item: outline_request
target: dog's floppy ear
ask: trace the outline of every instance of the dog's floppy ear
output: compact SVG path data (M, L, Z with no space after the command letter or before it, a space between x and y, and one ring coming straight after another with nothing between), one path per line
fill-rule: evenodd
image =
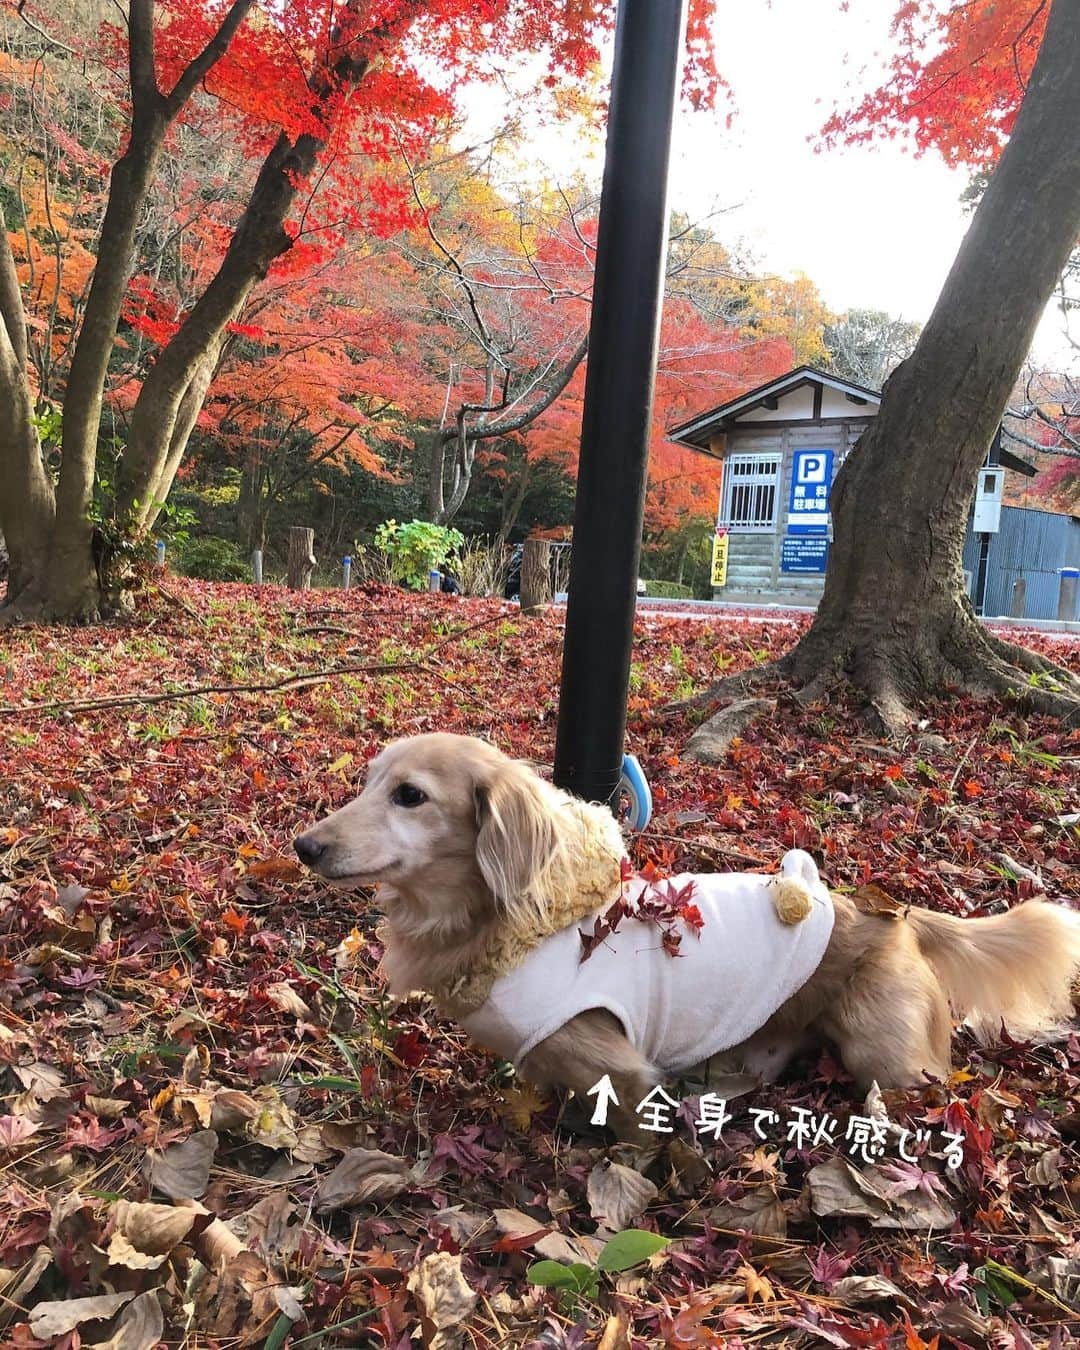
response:
M475 788L477 831L476 857L482 875L501 909L511 918L534 919L540 915L544 897L539 893L545 874L560 850L559 823L543 784L526 764L508 760L496 767L491 776Z

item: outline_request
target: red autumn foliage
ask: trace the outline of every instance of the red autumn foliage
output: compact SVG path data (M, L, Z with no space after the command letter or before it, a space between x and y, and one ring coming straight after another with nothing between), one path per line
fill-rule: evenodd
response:
M935 149L950 163L987 169L995 161L1013 125L1044 33L1049 6L1046 0L967 0L943 5L936 0L903 0L894 15L892 27L897 44L888 79L852 108L836 112L822 128L826 144L841 141L859 143L883 137L910 136L916 151Z

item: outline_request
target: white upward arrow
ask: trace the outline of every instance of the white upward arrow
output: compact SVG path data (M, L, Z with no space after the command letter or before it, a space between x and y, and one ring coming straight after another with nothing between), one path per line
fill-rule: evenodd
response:
M590 1122L595 1125L606 1125L608 1104L620 1105L609 1075L604 1074L600 1081L587 1091L588 1096L597 1095L597 1100L595 1109Z

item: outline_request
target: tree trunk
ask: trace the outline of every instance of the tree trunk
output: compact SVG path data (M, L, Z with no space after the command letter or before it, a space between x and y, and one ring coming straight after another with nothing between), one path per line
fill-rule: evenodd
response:
M166 126L163 115L136 114L127 151L113 167L107 207L99 240L98 257L67 381L64 404L61 470L56 494L44 473L26 377L26 348L10 342L11 325L21 322L21 297L4 282L4 324L9 340L0 353L0 388L13 403L0 414L0 441L13 470L4 476L14 486L7 529L12 547L13 573L8 592L9 617L56 617L86 620L97 616L101 598L92 552L92 526L89 517L104 386L123 295L132 268L137 221L157 166ZM10 255L5 236L0 274L7 273Z
M265 548L265 512L263 504L263 475L261 446L256 445L249 448L245 456L241 472L238 506L239 523L248 551Z
M179 402L165 457L159 463L157 476L147 486L147 506L144 533L151 530L167 498L180 465L186 452L189 439L203 405L212 380L219 367L223 338L221 334L208 346Z
M208 351L222 341L227 325L235 320L252 287L265 276L272 261L292 245L283 224L299 183L312 166L318 145L311 137L301 137L295 150L283 132L264 161L250 202L235 231L219 269L171 340L159 353L143 383L134 406L123 462L118 513L137 537L146 531L170 460L176 453L175 437L180 425L182 404L189 390L197 385L200 368L205 369Z
M539 612L552 601L551 572L551 545L549 540L529 538L524 541L522 560L520 594L521 611L526 614Z
M685 567L690 546L690 536L688 532L683 541L679 554L676 579L677 585L682 585L684 579Z
M523 429L532 424L565 391L588 352L588 332L539 398L522 409L516 407L520 398L511 399L503 417L491 417L501 406L493 404L495 371L489 358L484 404L463 404L457 410L454 429L441 429L436 444L436 460L430 481L432 518L437 523L450 523L464 504L471 485L477 447L481 441L497 439ZM448 497L443 484L446 449L453 445L452 477ZM480 420L469 422L471 414L480 414ZM503 387L504 402L508 396L508 389ZM436 501L441 510L435 515Z
M0 208L0 484L0 536L6 539L8 558L7 594L4 606L9 618L16 617L27 606L35 607L39 603L48 543L55 513L53 487L43 465L34 415L32 395L26 374L26 330L17 275L8 240L3 212Z
M449 524L455 517L464 503L471 485L476 446L475 440L465 431L463 423L457 433L443 433L444 442L448 439L453 448L452 472L449 495L446 497L440 523Z
M249 203L238 223L216 274L147 374L133 408L127 446L122 464L118 514L136 538L144 536L167 494L186 447L188 435L204 399L229 324L235 321L253 287L265 277L272 263L292 247L293 237L284 225L300 187L307 181L330 133L299 135L295 143L282 131L261 166ZM356 87L368 72L369 62L346 44L338 51L331 69L323 71L312 92L316 100L329 101L341 87Z
M22 368L14 364L9 343L5 342L3 324L0 327L0 418L0 478L6 486L0 493L0 533L6 540L8 559L7 591L3 609L12 611L5 617L12 619L38 607L43 595L48 543L54 522L53 488L44 470L36 428L33 421L31 399ZM18 482L23 486L18 498L6 485Z
M446 443L440 430L432 436L432 445L428 484L428 511L430 522L437 524L445 524L444 473L446 450Z
M134 262L135 235L139 216L156 172L166 128L165 118L160 114L141 127L135 119L128 150L112 169L108 204L102 226L93 278L67 381L63 410L62 463L56 498L56 520L52 536L48 568L46 612L55 616L87 620L97 616L101 598L91 551L92 525L89 518L105 382L116 333L120 308Z
M49 618L86 621L97 617L102 599L99 570L95 563L90 513L104 390L122 302L132 271L138 223L156 172L167 130L212 66L221 58L254 1L233 0L208 42L184 69L168 95L159 90L155 73L153 0L130 0L127 17L129 73L132 115L127 147L113 166L92 277L66 383L63 413L61 473L55 494L42 465L27 378L24 310L5 235L0 251L0 471L4 472L6 509L0 520L12 536L16 588L9 583L4 620Z
M1080 680L1032 653L996 638L977 620L963 591L961 553L974 484L1044 310L1080 233L1080 0L1055 0L1019 117L940 295L912 354L887 380L878 414L838 473L830 497L834 534L824 594L813 624L796 648L777 663L720 682L695 702L742 691L780 674L804 685L800 698L812 703L846 680L867 697L883 728L894 733L911 724L913 703L956 686L978 693L1006 697L1019 692L1029 707L1080 722Z
M312 574L317 561L313 552L314 542L314 529L305 527L290 527L288 541L287 584L291 589L310 590Z
M522 460L518 474L510 479L504 492L498 535L500 542L505 544L519 517L530 483L532 466L523 448Z

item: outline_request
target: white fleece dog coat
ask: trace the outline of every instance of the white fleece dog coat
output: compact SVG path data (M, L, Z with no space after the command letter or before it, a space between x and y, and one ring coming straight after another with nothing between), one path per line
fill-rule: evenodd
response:
M603 1007L619 1019L630 1042L653 1066L677 1074L748 1038L813 975L826 951L834 920L832 900L808 853L791 849L781 861L781 875L802 878L813 894L811 914L799 924L786 925L776 916L768 875L743 873L672 877L675 888L694 882L689 902L698 906L704 922L699 935L686 928L676 957L666 953L657 926L628 916L582 960L582 931L589 935L608 906L542 940L516 968L496 979L485 1002L461 1021L468 1033L501 1057L519 1063L532 1049L579 1013ZM639 880L628 883L627 897L632 906L650 883Z

